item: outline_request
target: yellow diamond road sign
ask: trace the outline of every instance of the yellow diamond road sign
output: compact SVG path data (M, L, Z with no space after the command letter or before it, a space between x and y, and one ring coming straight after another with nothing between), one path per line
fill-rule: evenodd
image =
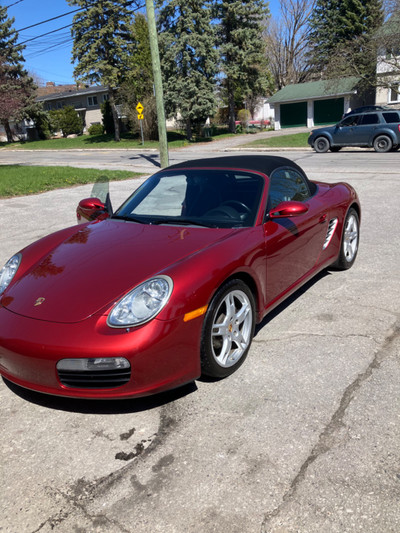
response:
M143 114L138 114L137 116L138 120L143 120L144 118Z
M142 104L139 102L136 107L137 112L140 114L142 114L144 108Z

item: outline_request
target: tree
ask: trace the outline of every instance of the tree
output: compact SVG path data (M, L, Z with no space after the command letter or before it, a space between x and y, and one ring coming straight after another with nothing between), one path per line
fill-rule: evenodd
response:
M83 123L81 117L77 113L73 106L66 106L60 109L50 111L50 115L53 129L57 131L61 130L64 137L74 134L78 135L82 134L83 127Z
M7 9L0 6L0 122L4 127L7 137L8 142L13 142L13 136L10 125L10 121L18 121L24 118L26 109L33 103L36 87L23 66L24 59L22 53L24 46L17 44L18 34L13 27L14 19L9 19L7 15Z
M125 80L129 67L129 58L132 47L132 42L129 27L131 20L131 13L128 7L133 3L122 0L67 0L71 6L78 6L83 9L74 16L72 30L74 41L72 55L73 59L77 64L74 70L74 75L84 81L94 84L101 84L107 87L109 100L113 115L115 131L115 141L120 141L120 131L118 114L115 98L115 89Z
M229 130L235 133L235 95L241 94L243 98L263 94L268 84L268 77L265 50L265 41L263 37L264 23L269 15L267 3L263 0L220 0L217 4L217 14L219 22L218 29L218 40L223 72L222 83L227 97L229 120Z
M145 110L142 124L145 138L148 140L158 140L158 122L155 104L154 91L154 85L148 23L146 18L142 13L137 13L130 27L132 42L132 53L129 59L129 71L124 82L120 85L119 96L123 105L124 113L128 118L132 131L137 133L139 128L136 107L139 102L143 104Z
M312 70L323 78L333 78L345 75L355 75L361 77L364 81L364 90L375 84L376 70L376 49L373 45L373 39L376 32L383 22L383 9L381 0L317 0L315 9L310 21L310 31L309 36L310 54L309 59Z
M171 0L167 2L161 1L157 4L160 8L158 20L160 51L163 79L165 105L167 114L180 115L186 127L186 137L191 140L193 126L204 122L208 116L214 113L216 105L216 94L217 53L215 47L215 34L210 3L199 0Z
M307 81L310 74L307 65L307 36L309 29L308 21L313 11L315 4L315 0L282 0L280 3L280 14L278 18L270 18L266 32L266 38L267 54L269 65L274 81L275 89L279 90L289 84L301 83Z

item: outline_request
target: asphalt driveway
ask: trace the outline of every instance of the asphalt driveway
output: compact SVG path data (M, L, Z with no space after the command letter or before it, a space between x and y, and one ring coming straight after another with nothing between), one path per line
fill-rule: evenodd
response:
M244 533L399 533L400 463L400 252L397 216L400 199L399 153L352 152L320 154L306 151L286 154L304 168L312 179L350 182L358 191L363 209L360 250L355 266L347 272L324 272L266 318L255 337L248 359L237 373L222 381L202 380L173 392L139 400L100 402L60 399L32 393L0 380L1 462L0 532L57 532L208 533L215 532ZM74 211L78 200L90 194L90 185L28 197L0 200L0 263L34 239L75 222ZM111 191L117 205L140 181L111 183Z

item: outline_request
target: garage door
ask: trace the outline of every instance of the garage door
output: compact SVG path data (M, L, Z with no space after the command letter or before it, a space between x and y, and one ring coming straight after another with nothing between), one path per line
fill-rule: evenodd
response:
M300 103L284 104L281 105L281 127L284 128L303 126L307 126L307 102L298 102Z
M344 98L338 98L336 99L318 100L314 102L314 124L316 125L335 124L341 119L344 112Z

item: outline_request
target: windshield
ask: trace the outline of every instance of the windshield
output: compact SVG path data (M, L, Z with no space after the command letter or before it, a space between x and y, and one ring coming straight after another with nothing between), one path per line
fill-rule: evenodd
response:
M156 174L147 180L121 207L113 217L148 224L198 225L208 227L246 227L254 225L260 202L264 183L264 179L259 175L240 171L203 169L183 170L177 171L167 171Z

